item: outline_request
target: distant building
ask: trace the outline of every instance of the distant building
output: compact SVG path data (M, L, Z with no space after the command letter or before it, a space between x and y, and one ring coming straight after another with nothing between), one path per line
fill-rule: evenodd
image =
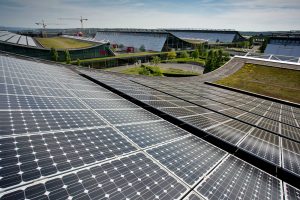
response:
M238 31L232 30L214 30L194 29L166 29L166 31L172 34L181 39L188 41L201 41L206 42L209 44L214 44L219 43L228 44L243 41L245 41L245 39Z
M35 38L6 31L0 31L0 50L17 54L49 60L51 59L50 50L49 48L44 48ZM85 59L103 57L115 55L109 48L108 44L100 41L88 41L93 43L92 47L74 49L70 49L69 52L73 60L80 59ZM64 50L58 50L59 57L59 61L64 61ZM84 39L79 38L84 41ZM72 38L75 39L77 38Z
M143 46L146 51L154 51L158 52L165 51L170 51L171 49L180 50L185 50L193 48L193 44L183 40L174 35L163 30L143 29L102 29L96 33L95 39L109 41L113 47L119 46L123 46L128 52L128 47L130 48L130 52L137 51Z
M300 57L300 34L290 34L288 35L279 35L270 37L269 42L266 48L264 53L267 54L271 54L281 56L287 56L296 57Z

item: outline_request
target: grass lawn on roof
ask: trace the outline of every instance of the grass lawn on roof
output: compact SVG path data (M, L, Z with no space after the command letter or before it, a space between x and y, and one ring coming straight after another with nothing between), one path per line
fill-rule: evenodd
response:
M272 97L290 101L300 103L300 71L273 67L258 65L251 64L247 64L239 70L233 74L223 79L216 81L215 83L223 85L256 93Z
M82 41L68 38L58 37L52 37L50 38L36 38L36 39L40 44L46 48L53 48L51 47L58 49L68 49L85 48L90 47L94 45L93 43L87 42Z

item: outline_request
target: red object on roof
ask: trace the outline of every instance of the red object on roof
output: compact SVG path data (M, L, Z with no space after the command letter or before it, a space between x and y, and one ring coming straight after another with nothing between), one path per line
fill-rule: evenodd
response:
M134 47L127 47L127 53L133 53L134 51Z
M83 35L83 33L82 32L78 32L77 35L78 36L82 37Z

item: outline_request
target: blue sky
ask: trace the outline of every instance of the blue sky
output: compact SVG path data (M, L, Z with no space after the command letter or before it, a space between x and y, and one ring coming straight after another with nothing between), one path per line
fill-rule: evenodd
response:
M292 30L300 30L300 0L200 0L166 0L162 1L158 0L50 0L0 0L0 26L9 26L36 27L35 23L44 19L46 22L54 24L64 24L62 25L49 25L48 28L61 28L80 27L79 21L60 21L58 18L70 17L75 18L82 16L89 19L86 23L84 27L114 28L112 27L129 28L203 28L226 29L233 29L247 31Z

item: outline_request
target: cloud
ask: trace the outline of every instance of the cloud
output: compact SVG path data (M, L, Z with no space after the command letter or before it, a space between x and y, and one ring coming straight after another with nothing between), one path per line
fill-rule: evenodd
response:
M116 0L112 1L102 0L53 0L49 1L43 0L35 1L37 0L0 0L0 25L11 26L20 26L35 27L34 23L43 19L47 22L68 24L64 27L80 27L79 21L59 21L58 18L73 17L79 18L82 15L90 20L85 23L85 27L105 27L142 28L181 27L186 28L190 27L197 28L231 28L239 30L281 30L300 29L300 23L297 21L300 17L300 4L299 0L255 0L248 1L234 0L188 0L184 1L178 0L167 0L163 1L157 0ZM65 26L56 26L60 28Z

